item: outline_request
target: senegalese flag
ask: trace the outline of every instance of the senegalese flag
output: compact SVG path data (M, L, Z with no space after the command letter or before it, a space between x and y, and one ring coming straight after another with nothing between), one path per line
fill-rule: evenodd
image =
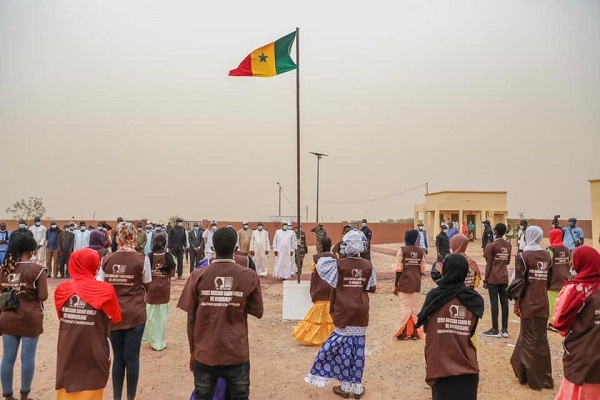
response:
M295 64L290 55L291 48L296 37L295 31L275 41L253 51L241 62L238 68L230 71L228 76L240 76L269 77L274 76L297 69L297 65Z

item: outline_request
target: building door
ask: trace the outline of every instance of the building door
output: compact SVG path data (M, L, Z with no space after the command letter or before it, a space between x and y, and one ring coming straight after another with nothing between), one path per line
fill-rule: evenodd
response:
M476 237L476 226L477 228L476 221L476 216L473 214L468 214L467 217L467 224L470 225L472 225L471 224L475 226L475 228L472 234L471 233L469 233L470 237L470 239L475 239ZM472 235L472 238L471 236Z

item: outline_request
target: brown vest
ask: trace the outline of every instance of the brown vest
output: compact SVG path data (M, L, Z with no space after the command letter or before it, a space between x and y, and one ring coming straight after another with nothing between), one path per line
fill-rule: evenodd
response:
M310 289L310 293L311 297L313 303L317 301L329 301L332 287L327 283L321 279L316 270L311 273ZM320 258L325 257L330 257L336 259L335 254L331 252L322 253L313 255L313 262L316 264Z
M566 336L563 346L565 350L563 358L563 365L565 377L571 382L577 385L590 384L600 384L600 291L597 291L577 315L575 322L570 333Z
M250 264L249 263L249 258L247 254L243 252L239 251L234 252L234 260L236 264L249 268ZM209 259L209 265L212 264L215 258L214 257Z
M117 324L111 326L111 331L134 328L146 321L146 313L145 290L142 283L145 256L138 252L126 252L118 251L105 256L102 263L102 268L105 274L105 280L114 286L118 298L122 313L122 321Z
M357 258L351 257L341 259L337 261L338 276L338 280L334 299L332 317L335 326L342 328L349 326L366 327L369 321L369 298L366 287L372 274L372 265L370 261Z
M424 251L420 246L408 245L401 248L403 259L402 261L403 265L403 272L401 272L397 282L397 286L400 292L407 293L420 293L421 289L421 265L424 255Z
M526 251L522 252L517 255L517 262L519 262L522 255L529 273L525 275L526 284L520 299L520 307L522 318L549 318L549 305L547 292L548 284L547 277L551 262L548 252L544 250Z
M23 262L18 264L12 273L8 274L4 273L0 274L0 285L3 291L9 288L18 290L18 297L20 301L18 308L13 311L6 311L0 312L0 334L4 334L27 337L35 337L43 333L43 325L44 309L43 302L38 299L36 281L41 274L46 272L45 268L38 264L27 262ZM29 266L24 275L21 273Z
M554 258L550 271L551 277L549 288L549 290L558 291L562 289L564 283L569 280L569 274L570 250L565 246L551 246L548 248L552 251Z
M471 339L471 333L476 329L477 319L458 299L454 298L434 313L430 315L424 326L426 334L425 354L426 364L426 383L432 387L437 379L454 376L470 374L477 374L479 370L476 351Z
M166 257L166 253L152 253L152 263L151 267L152 273L152 281L149 285L147 295L147 304L167 304L170 300L171 278L173 271L168 272L163 270L167 265L165 257Z
M75 392L100 389L105 387L107 383L110 369L110 349L108 340L110 328L109 319L103 311L97 310L82 300L77 295L73 295L61 308L57 353L56 390L64 389L68 392Z

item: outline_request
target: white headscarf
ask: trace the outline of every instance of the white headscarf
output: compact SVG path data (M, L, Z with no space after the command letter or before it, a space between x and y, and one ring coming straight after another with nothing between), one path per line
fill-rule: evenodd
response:
M524 251L533 251L544 250L540 245L540 243L543 238L543 231L540 227L536 226L528 226L525 232L525 238L526 246L524 247Z
M351 257L356 255L364 251L367 240L366 236L360 231L353 229L346 234L343 238L340 248L340 253L345 256Z

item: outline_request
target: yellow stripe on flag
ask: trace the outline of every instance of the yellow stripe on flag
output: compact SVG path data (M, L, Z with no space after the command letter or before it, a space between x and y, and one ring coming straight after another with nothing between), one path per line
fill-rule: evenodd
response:
M277 75L276 69L275 50L274 42L257 49L251 53L251 60L252 76L257 76L268 77Z

